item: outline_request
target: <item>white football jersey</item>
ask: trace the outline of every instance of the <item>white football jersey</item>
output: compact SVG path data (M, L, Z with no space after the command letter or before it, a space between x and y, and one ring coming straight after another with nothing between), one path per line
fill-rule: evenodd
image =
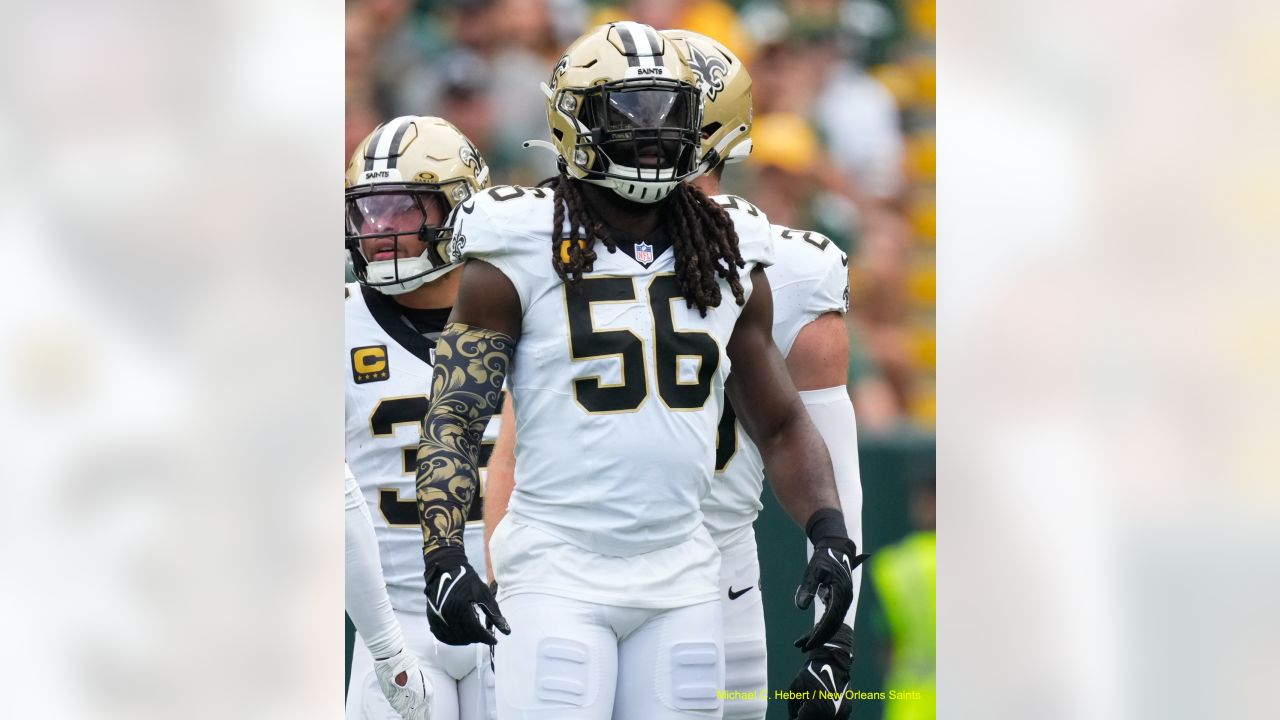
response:
M777 225L771 226L776 262L766 270L773 296L773 338L783 357L788 355L801 329L826 312L847 313L849 299L847 256L828 238L812 231L800 231ZM727 406L719 428L717 448L717 472L709 495L703 505L706 525L719 546L735 531L752 525L762 507L760 499L763 488L764 464L759 451L735 417L731 407Z
M726 281L719 281L723 300L704 317L686 306L676 281L674 253L659 232L645 241L620 240L618 252L610 253L598 242L596 264L575 289L564 285L552 265L552 191L534 188L496 187L465 202L455 214L453 254L459 259L480 259L500 269L517 289L523 313L522 326L508 383L516 405L516 486L508 508L512 520L597 555L629 558L689 542L702 523L700 507L713 475L716 427L721 414L724 381L731 368L725 348L741 311ZM740 269L745 292L750 293L749 268L772 263L771 240L766 217L743 200L723 195L718 200L734 220L746 268ZM600 578L593 588L572 588L587 596L630 578ZM681 568L670 568L675 579Z
M425 613L423 541L416 500L416 456L422 421L428 409L434 354L434 340L411 328L401 315L401 307L387 296L356 284L347 285L345 337L346 347L346 459L369 506L378 541L382 570L393 607L400 612ZM480 574L485 572L482 512L485 472L481 469L481 490L476 496L463 534L468 561ZM500 416L495 415L485 432L480 461L483 469L496 439ZM433 316L430 323L442 328L450 310L418 311Z

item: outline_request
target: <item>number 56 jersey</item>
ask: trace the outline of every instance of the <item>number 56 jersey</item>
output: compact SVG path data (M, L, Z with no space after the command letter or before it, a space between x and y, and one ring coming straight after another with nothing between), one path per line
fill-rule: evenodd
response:
M597 242L595 267L574 288L561 281L552 264L553 199L550 190L498 186L461 205L454 216L454 257L487 261L505 274L518 293L524 319L508 384L515 403L517 455L516 485L508 510L514 521L601 556L631 557L673 547L689 539L701 525L700 505L714 472L715 439L730 362L725 349L741 311L727 282L719 280L722 302L703 317L685 303L675 273L675 251L661 231L645 239L621 238L614 254ZM750 268L773 262L768 220L756 209L735 197L721 200L734 221L746 267L739 270L745 292L750 295ZM556 251L567 257L567 240Z
M370 510L378 542L381 565L392 606L400 612L426 613L422 536L416 501L416 456L422 421L428 409L435 341L447 318L450 308L423 312L412 328L401 314L406 311L387 296L369 288L350 284L345 307L346 458ZM495 415L485 432L481 455L481 487L469 511L463 539L470 564L482 573L486 567L483 542L482 501L485 465L497 434L499 417Z

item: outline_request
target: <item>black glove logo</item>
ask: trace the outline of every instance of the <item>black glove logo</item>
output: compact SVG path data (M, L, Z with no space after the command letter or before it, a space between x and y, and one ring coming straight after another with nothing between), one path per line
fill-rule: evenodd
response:
M795 596L795 605L802 610L807 610L812 604L815 595L821 598L826 606L823 615L811 631L796 641L795 645L806 653L820 646L832 637L843 622L853 598L853 569L858 567L869 555L859 554L853 541L846 538L819 539Z
M448 621L442 612L442 608L457 584L467 572L467 568L463 565L456 577L448 572L441 573L438 583L435 603L428 597L428 605L431 611L443 624L448 625Z
M493 593L466 561L461 552L450 549L438 552L428 559L428 567L426 572L427 618L432 633L441 643L458 646L480 643L494 645L497 641L490 629L495 627L504 634L510 634L509 624L502 616ZM486 622L482 625L477 609L482 613Z

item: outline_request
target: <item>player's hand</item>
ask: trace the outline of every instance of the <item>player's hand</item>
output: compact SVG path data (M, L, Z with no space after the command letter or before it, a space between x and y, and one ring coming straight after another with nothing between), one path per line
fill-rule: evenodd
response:
M401 649L397 654L383 660L375 660L374 667L378 682L385 697L400 716L406 720L430 720L430 710L433 693L432 687L421 671L416 658L405 649Z
M813 630L795 642L796 647L807 653L830 639L841 626L853 599L853 570L869 557L865 554L859 555L855 544L850 538L826 537L817 540L814 544L814 551L795 596L796 607L806 611L811 605L816 593L825 604L825 610Z
M446 548L432 553L427 559L426 580L427 612L430 629L437 639L445 644L462 646L475 643L496 644L496 637L480 622L477 608L484 614L487 624L506 634L510 634L509 625L500 612L496 599L484 581L469 564L462 549Z
M830 640L808 653L806 660L789 689L794 692L803 694L806 699L793 699L788 701L788 713L791 720L846 720L851 716L852 704L844 696L848 688L851 662L852 630L846 625L842 624Z

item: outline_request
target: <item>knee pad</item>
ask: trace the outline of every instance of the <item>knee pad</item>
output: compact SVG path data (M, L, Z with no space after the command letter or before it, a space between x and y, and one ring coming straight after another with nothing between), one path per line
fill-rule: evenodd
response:
M724 720L764 720L767 710L767 655L764 641L758 638L725 641L725 685L726 695L723 714Z
M716 643L708 641L676 642L671 648L670 676L669 680L672 693L671 700L676 710L712 710L718 707L721 676L720 654Z
M567 638L547 637L538 643L535 677L536 698L540 702L555 703L578 707L586 706L591 701L589 667L590 650L585 643Z
M735 640L725 640L725 689L730 691L751 692L763 691L767 684L767 659L765 642L759 638L747 638Z

